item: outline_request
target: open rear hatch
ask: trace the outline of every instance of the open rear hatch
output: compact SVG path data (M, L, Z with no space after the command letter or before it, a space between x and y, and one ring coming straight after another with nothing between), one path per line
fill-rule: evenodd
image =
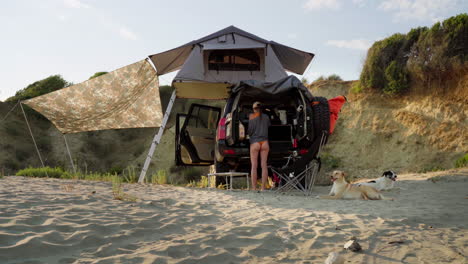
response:
M249 143L247 135L249 119L249 114L253 112L252 105L255 101L261 101L264 106L264 113L270 118L271 124L269 131L269 139L271 151L271 156L278 152L282 155L293 147L297 141L307 136L307 124L306 120L308 115L307 111L309 107L304 97L299 90L292 90L285 93L272 95L268 93L263 93L252 95L247 92L240 92L236 97L231 112L226 115L226 141L228 146L237 147L248 147Z

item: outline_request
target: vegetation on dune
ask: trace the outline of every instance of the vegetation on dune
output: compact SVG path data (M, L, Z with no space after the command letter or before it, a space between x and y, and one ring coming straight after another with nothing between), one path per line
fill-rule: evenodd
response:
M54 168L49 167L39 168L34 168L30 167L25 169L20 170L15 174L18 176L24 176L42 178L47 178L45 177L54 178L59 178L68 179L73 178L71 174L58 167Z
M327 80L332 81L340 81L344 80L338 75L336 74L332 74L328 76L327 79Z
M25 169L19 170L16 174L16 176L21 176L42 178L46 178L69 179L84 180L99 181L112 181L112 179L115 175L108 173L101 173L93 172L85 173L77 172L79 173L74 173L66 171L59 167L52 168L47 166L38 168L29 167Z
M423 27L416 28L405 34L395 34L385 39L375 42L368 52L360 77L361 90L370 88L377 89L387 94L399 94L408 90L411 82L421 82L426 88L436 81L439 86L450 79L464 76L468 71L468 14L461 14L434 24L431 28Z
M135 202L137 201L137 197L136 197L125 192L124 193L123 186L123 182L121 178L116 176L115 176L113 177L112 178L112 190L113 198L116 200L127 201L131 202Z
M129 196L122 191L122 183L137 183L139 174L136 167L132 166L122 169L120 174L111 169L114 173L106 172L107 173L91 172L79 172L75 173L70 171L65 170L60 167L54 167L54 168L46 166L37 168L31 167L19 170L16 174L16 176L20 176L40 178L73 179L78 180L113 182L113 194L115 199L122 200L133 200L131 199L127 199ZM185 168L181 167L176 169L180 173L178 182L168 182L168 175L166 170L158 170L157 172L147 176L145 180L146 183L157 184L175 184L177 185L187 183L186 187L195 187L204 188L208 187L208 183L207 176L201 176L202 172L198 169L194 168Z
M361 93L363 90L363 88L360 82L358 81L357 81L353 83L350 89L350 92L355 94L357 93Z
M35 82L20 90L16 92L15 96L6 99L6 102L15 102L20 100L24 100L28 99L48 93L70 86L73 83L68 82L60 75L53 75L43 79Z
M318 78L314 80L314 82L323 81L327 81L325 80L332 81L340 81L344 80L338 75L336 74L332 74L327 77L323 75L319 76Z
M167 184L168 182L167 176L167 172L164 170L158 170L157 173L153 174L146 179L147 181L153 184Z
M89 80L100 76L109 73L107 72L97 72L89 78Z
M467 167L468 165L468 153L465 154L465 155L459 158L455 161L455 167L458 168Z

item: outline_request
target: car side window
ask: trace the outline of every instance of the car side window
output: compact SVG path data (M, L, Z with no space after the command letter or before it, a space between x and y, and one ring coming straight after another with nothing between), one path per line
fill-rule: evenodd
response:
M212 129L216 129L219 112L214 109L195 106L191 113L191 114L188 121L187 126L192 127L201 128Z

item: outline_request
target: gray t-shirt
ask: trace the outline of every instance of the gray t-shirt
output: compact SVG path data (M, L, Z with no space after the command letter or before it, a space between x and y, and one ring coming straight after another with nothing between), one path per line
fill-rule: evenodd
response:
M268 129L271 124L270 121L269 117L265 114L262 113L261 115L249 120L248 131L249 138L250 144L251 144L262 141L268 140Z

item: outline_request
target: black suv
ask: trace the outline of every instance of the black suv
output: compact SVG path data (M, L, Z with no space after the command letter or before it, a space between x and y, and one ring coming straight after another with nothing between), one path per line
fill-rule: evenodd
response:
M312 158L316 156L319 138L324 132L328 137L329 121L328 101L322 97L313 97L305 86L295 76L290 76L275 83L265 83L257 81L244 81L232 88L223 111L219 108L200 104L192 104L187 114L178 114L176 125L176 164L201 166L215 164L217 172L224 172L233 169L237 171L250 171L249 142L247 133L248 125L248 117L252 111L252 104L256 101L261 101L264 107L263 112L269 116L271 123L269 130L269 138L270 150L268 164L277 167L282 167L290 155Z

